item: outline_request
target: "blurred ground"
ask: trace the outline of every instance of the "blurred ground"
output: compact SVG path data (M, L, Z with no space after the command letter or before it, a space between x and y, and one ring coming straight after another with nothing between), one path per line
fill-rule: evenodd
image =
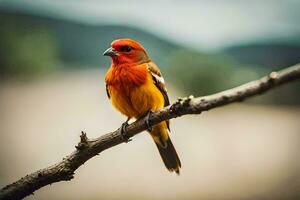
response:
M197 116L188 116L172 120L172 138L183 163L182 172L180 176L168 173L165 169L154 144L146 133L134 137L132 142L109 149L89 161L76 172L75 179L70 182L56 183L41 189L26 199L201 199L300 199L300 159L298 154L300 141L300 107L273 107L253 105L237 104L230 106L210 111ZM89 137L95 137L118 128L125 119L112 108L106 97L103 74L100 70L87 70L53 75L25 83L9 81L0 84L0 111L1 115L0 124L0 187L12 182L29 173L57 162L72 151L79 139L80 130L86 131ZM171 97L173 101L178 94L170 89Z

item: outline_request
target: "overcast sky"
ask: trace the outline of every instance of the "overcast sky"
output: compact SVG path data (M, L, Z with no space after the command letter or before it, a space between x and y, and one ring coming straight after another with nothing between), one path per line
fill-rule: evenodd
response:
M149 1L135 0L31 0L0 0L0 4L4 5L8 4L16 6L22 9L34 10L39 13L61 18L68 18L86 23L107 24L117 24L130 25L145 29L153 33L181 44L188 45L205 50L220 48L236 43L252 41L258 39L271 39L281 37L286 37L300 33L300 14L299 10L300 6L300 0L236 0L201 0L197 1L187 0L172 0L154 0Z

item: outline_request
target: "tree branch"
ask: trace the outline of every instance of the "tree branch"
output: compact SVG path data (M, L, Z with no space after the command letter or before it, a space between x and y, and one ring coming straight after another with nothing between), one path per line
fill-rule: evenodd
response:
M107 149L127 141L120 133L120 129L103 135L95 139L88 139L83 131L81 135L79 144L75 147L77 149L58 163L46 168L39 170L28 175L13 183L6 186L0 190L0 199L21 199L31 194L40 188L52 183L74 179L74 172L82 165L91 158L97 155L101 152ZM235 102L239 102L251 97L265 92L280 85L293 81L300 78L300 64L299 64L277 72L273 72L266 76L258 80L253 81L235 88L211 95L202 97L194 98L192 96L180 99L175 103L152 114L149 119L151 126L162 121L189 114L199 114L204 111L219 107ZM127 126L127 137L130 138L139 133L147 129L144 117Z

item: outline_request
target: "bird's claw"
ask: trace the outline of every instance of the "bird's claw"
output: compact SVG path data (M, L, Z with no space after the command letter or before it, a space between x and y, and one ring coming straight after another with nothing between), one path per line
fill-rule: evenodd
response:
M122 124L120 128L120 132L123 139L126 143L131 141L132 140L128 137L126 128L129 124L128 123L129 119L127 120L123 123Z
M146 115L145 122L147 127L147 131L151 132L152 130L152 126L150 124L149 119L151 115L153 112L152 110L149 110Z

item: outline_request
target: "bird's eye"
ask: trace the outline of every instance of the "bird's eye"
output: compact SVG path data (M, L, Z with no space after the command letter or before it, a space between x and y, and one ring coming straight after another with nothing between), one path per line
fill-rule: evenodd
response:
M121 48L120 46L120 51L123 52L130 52L132 49L132 47L128 46L122 46Z

